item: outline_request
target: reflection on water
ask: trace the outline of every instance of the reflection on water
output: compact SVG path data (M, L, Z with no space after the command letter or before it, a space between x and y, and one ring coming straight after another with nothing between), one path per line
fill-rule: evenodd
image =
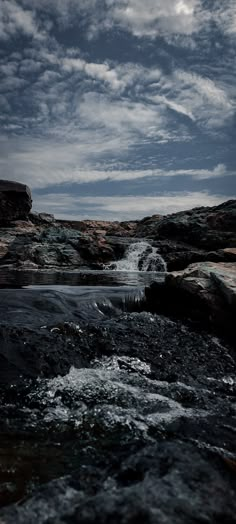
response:
M160 281L164 279L164 273L159 272L133 271L135 272L104 270L91 270L69 271L58 271L54 270L48 271L39 270L35 271L27 270L23 271L13 270L0 270L0 288L17 288L35 285L44 285L87 286L122 286L126 285L131 286L145 286L154 281Z

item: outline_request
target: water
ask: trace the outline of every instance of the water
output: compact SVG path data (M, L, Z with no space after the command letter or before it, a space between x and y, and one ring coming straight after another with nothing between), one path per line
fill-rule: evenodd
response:
M160 272L124 271L115 271L111 269L97 270L79 270L69 271L47 270L23 270L21 271L13 269L14 270L1 270L0 275L0 288L18 288L35 285L42 286L48 285L73 286L89 286L93 287L102 286L126 286L126 285L135 287L140 286L148 286L154 281L164 281L164 273Z
M114 263L102 270L54 271L12 271L1 275L0 319L10 330L1 334L3 347L3 370L8 357L13 374L0 388L0 423L1 427L0 450L1 467L0 478L0 505L6 505L32 495L33 490L43 484L76 471L82 480L83 490L86 482L90 486L95 476L107 467L106 483L111 482L112 468L116 471L124 457L132 458L135 445L138 449L172 439L184 440L183 457L187 441L197 441L203 446L219 446L224 441L224 454L231 450L231 435L234 442L230 418L232 416L234 379L230 357L224 347L215 340L191 333L185 326L176 325L173 321L139 310L143 303L145 286L164 279L166 266L158 251L147 242L134 242L128 249L123 259ZM46 507L42 522L47 522L49 512ZM21 380L14 385L13 377L21 376ZM31 379L23 374L30 369ZM92 471L97 460L98 468ZM214 427L214 438L210 435ZM229 414L225 417L226 406Z
M166 270L166 263L158 252L157 248L153 247L147 242L135 242L129 246L123 259L105 266L103 270L80 269L71 271L67 270L53 269L28 270L6 269L1 269L0 276L0 288L11 288L30 286L84 286L89 287L108 286L123 286L142 287L150 285L154 281L160 281L164 279L164 274Z
M9 317L14 319L15 325L29 325L29 310L31 325L46 325L61 321L85 320L90 321L95 320L99 321L108 316L116 315L122 311L137 310L144 298L144 288L154 281L163 281L165 264L155 248L146 242L136 242L128 248L123 260L117 262L113 269L107 267L102 270L79 270L75 271L35 270L13 271L6 273L1 272L1 279L0 284L2 288L0 306L0 314L3 322L7 322ZM17 288L22 289L20 293L15 293ZM154 267L159 271L153 271Z
M136 272L140 271L145 272L167 272L167 267L165 262L161 255L158 253L158 249L150 245L148 242L143 241L131 244L128 248L125 254L124 258L107 266L108 268L110 267L116 271L123 272Z

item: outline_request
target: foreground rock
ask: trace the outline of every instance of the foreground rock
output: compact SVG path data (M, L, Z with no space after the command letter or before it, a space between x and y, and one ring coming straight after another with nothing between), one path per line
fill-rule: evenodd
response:
M233 462L220 459L209 451L198 449L192 444L180 440L175 442L167 441L149 445L141 451L134 447L133 453L119 456L120 463L111 463L111 471L109 475L106 462L101 472L99 461L90 468L82 458L83 469L76 474L53 482L44 487L29 500L2 512L2 524L31 524L35 522L39 524L136 524L193 524L226 522L235 524L236 503L233 495L235 487L232 473L230 469ZM111 459L108 452L107 458Z
M17 220L22 220L27 219L32 206L32 201L31 192L28 186L15 182L0 180L0 223L8 223Z
M157 524L235 523L235 388L235 363L234 354L227 345L203 332L198 334L180 322L147 313L130 313L121 311L110 294L110 306L103 301L83 300L74 293L37 290L3 290L1 303L0 350L1 358L0 391L1 404L0 419L1 434L0 451L2 462L0 485L0 503L8 507L0 509L0 521L6 524L20 523L55 524L121 524Z
M236 343L235 325L236 311L236 263L222 263L205 262L190 265L187 269L177 272L173 272L166 275L164 284L153 284L146 292L148 304L151 310L186 318L191 318L202 323L207 327L213 327L226 336L230 338Z

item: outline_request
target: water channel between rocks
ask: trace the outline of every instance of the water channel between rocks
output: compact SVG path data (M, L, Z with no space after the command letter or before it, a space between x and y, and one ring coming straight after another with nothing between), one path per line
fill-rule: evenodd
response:
M1 428L0 447L1 461L0 488L1 518L4 523L110 523L209 523L234 522L235 457L235 364L231 350L219 340L205 333L196 333L181 323L140 310L137 306L143 299L145 286L156 280L163 280L166 267L157 250L144 242L131 245L124 259L100 271L49 272L37 271L13 272L1 276L0 307L1 324L0 341L1 354L0 385L1 405L0 418Z

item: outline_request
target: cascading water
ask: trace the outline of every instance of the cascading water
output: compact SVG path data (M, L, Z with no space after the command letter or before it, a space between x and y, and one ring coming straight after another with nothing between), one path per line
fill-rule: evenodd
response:
M125 254L124 258L116 262L112 263L109 267L117 271L125 271L134 272L138 271L165 272L167 270L165 261L159 253L157 248L152 246L148 242L142 241L133 243L129 246Z

